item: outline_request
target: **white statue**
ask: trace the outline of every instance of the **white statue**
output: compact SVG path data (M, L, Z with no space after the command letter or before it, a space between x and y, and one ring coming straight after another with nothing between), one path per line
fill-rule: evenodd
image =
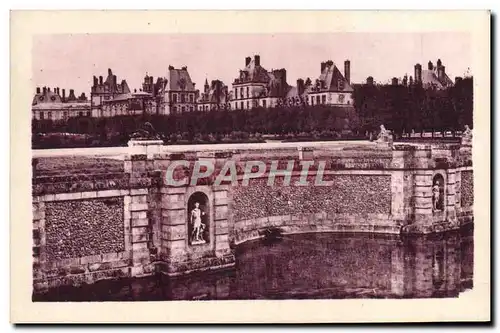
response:
M393 142L393 138L391 133L390 131L386 129L384 125L380 125L380 133L378 134L377 141L380 142L384 142L391 143Z
M464 145L472 145L472 131L467 124L466 126L465 124L465 129L462 135L461 144Z
M438 210L438 204L441 198L441 193L440 184L439 180L436 180L436 181L432 188L432 200L433 210L436 211Z
M205 241L202 234L206 224L202 224L201 217L206 214L199 208L199 203L197 202L195 203L195 207L191 212L191 223L193 226L193 230L191 236L191 242L193 243L198 242L202 242L204 243Z

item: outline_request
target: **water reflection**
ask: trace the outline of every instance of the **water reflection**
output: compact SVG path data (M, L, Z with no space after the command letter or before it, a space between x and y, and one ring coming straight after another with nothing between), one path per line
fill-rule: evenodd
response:
M219 273L201 274L172 279L153 277L125 280L118 282L105 281L78 288L59 288L42 297L35 297L34 300L51 301L147 301L170 300L251 299L296 299L383 298L455 297L466 288L472 288L473 266L473 230L462 231L424 237L403 238L392 236L357 234L344 235L326 233L293 235L287 236L278 243L264 245L261 241L247 242L236 250L236 269Z

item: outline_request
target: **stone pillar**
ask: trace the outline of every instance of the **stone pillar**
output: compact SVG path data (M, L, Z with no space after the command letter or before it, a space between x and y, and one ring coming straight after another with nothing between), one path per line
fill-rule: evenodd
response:
M446 214L446 221L455 224L457 220L456 207L456 173L455 169L449 169L445 171L447 177L445 188L445 205L444 209Z
M151 234L149 206L149 187L152 185L150 176L148 172L152 167L153 161L145 154L133 154L125 158L124 163L125 172L130 173L130 195L125 197L125 210L130 218L129 231L126 230L126 240L131 244L130 249L131 266L130 271L130 276L138 276L147 275L153 272L150 254L150 242Z
M175 264L187 261L187 254L188 234L186 213L187 209L185 204L186 200L186 187L161 187L161 241L160 258L162 262L162 271L169 273L174 273L178 270Z
M229 240L228 195L228 185L222 185L214 188L214 201L215 215L214 219L215 227L215 253L217 257L222 257L231 253Z
M33 271L33 287L36 292L42 292L48 290L48 283L46 277L46 273L48 263L47 261L45 248L46 244L45 221L45 204L40 197L33 197L33 239L33 261L32 265Z
M160 153L163 142L162 140L147 140L133 139L128 142L128 145L131 149L131 153L136 154L146 154L149 159L153 159L153 156Z
M414 219L412 229L417 232L425 232L432 224L432 183L433 171L429 169L429 164L431 157L431 150L430 146L425 146L423 147L418 147L413 151L412 167L416 169L414 173L414 187L413 191L414 199Z

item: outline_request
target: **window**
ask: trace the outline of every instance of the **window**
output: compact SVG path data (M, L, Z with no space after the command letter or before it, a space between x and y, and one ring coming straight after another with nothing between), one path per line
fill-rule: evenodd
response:
M68 112L66 111L64 111L63 116L65 119L68 118Z
M237 100L238 97L238 88L235 88L235 96Z
M78 114L80 117L83 116L83 112L80 111Z
M44 119L44 113L42 112L40 112L40 119Z
M250 109L250 105L248 100L247 103L247 109ZM247 89L248 89L248 88L247 87Z
M194 106L191 106L191 111L195 111L194 108Z
M346 97L342 94L339 94L338 98L338 102L341 104L345 103L344 102L344 97Z
M338 79L338 86L339 90L343 90L344 88L344 81L342 79Z
M243 98L244 98L244 92L242 87L240 90L240 97Z
M87 111L87 116L90 117L91 116L91 112L89 111Z
M310 101L311 105L314 105L314 99L315 101L314 96L311 96L311 103Z
M172 96L172 102L177 103L177 94L174 93Z
M190 94L190 102L193 103L194 103L194 94Z
M246 94L247 98L251 97L249 95L249 87L246 87Z
M262 105L265 109L267 107L266 104L266 100L262 100Z
M52 112L49 111L48 114L48 119L52 119Z
M181 99L181 103L185 103L186 102L185 98L185 94L182 94L180 95Z
M316 104L320 104L320 97L318 94L316 97Z
M172 111L173 113L177 112L177 107L175 106L172 107Z
M185 112L185 108L183 105L181 108L181 113L184 113Z
M325 104L326 104L326 95L322 95L322 103Z

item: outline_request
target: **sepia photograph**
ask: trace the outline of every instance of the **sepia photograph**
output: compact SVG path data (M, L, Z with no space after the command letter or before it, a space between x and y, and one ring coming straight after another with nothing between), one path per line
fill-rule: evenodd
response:
M20 201L32 207L23 220L11 220L25 227L13 231L31 242L22 245L31 261L23 274L29 285L23 285L23 302L42 307L86 306L96 310L100 304L132 304L137 309L180 301L183 307L231 302L259 307L259 301L277 308L280 301L312 302L330 300L338 307L350 301L382 303L386 301L415 302L419 300L453 302L488 289L484 303L477 307L485 319L489 314L489 279L477 265L489 265L489 257L478 258L477 251L489 253L489 219L477 213L489 214L489 182L478 184L478 174L489 172L489 64L477 60L478 42L489 48L489 16L487 12L468 13L483 26L484 41L477 41L477 30L457 29L341 29L274 31L203 31L163 29L85 32L78 28L60 32L63 13L54 18L54 32L36 32L27 37L29 54L24 61L28 75L19 109L10 111L24 117L20 131L26 143L22 164L32 173L23 174L29 187ZM119 13L103 12L96 16L96 22L120 18ZM210 14L237 21L237 13L226 12ZM266 12L261 15L291 19L291 14ZM345 15L346 21L361 22L361 13ZM157 21L182 13L157 12ZM143 15L136 20L149 23L156 21ZM240 18L248 22L262 14ZM202 16L182 14L194 21ZM413 14L393 12L394 17ZM434 13L446 19L447 12ZM318 13L318 20L329 21Z

